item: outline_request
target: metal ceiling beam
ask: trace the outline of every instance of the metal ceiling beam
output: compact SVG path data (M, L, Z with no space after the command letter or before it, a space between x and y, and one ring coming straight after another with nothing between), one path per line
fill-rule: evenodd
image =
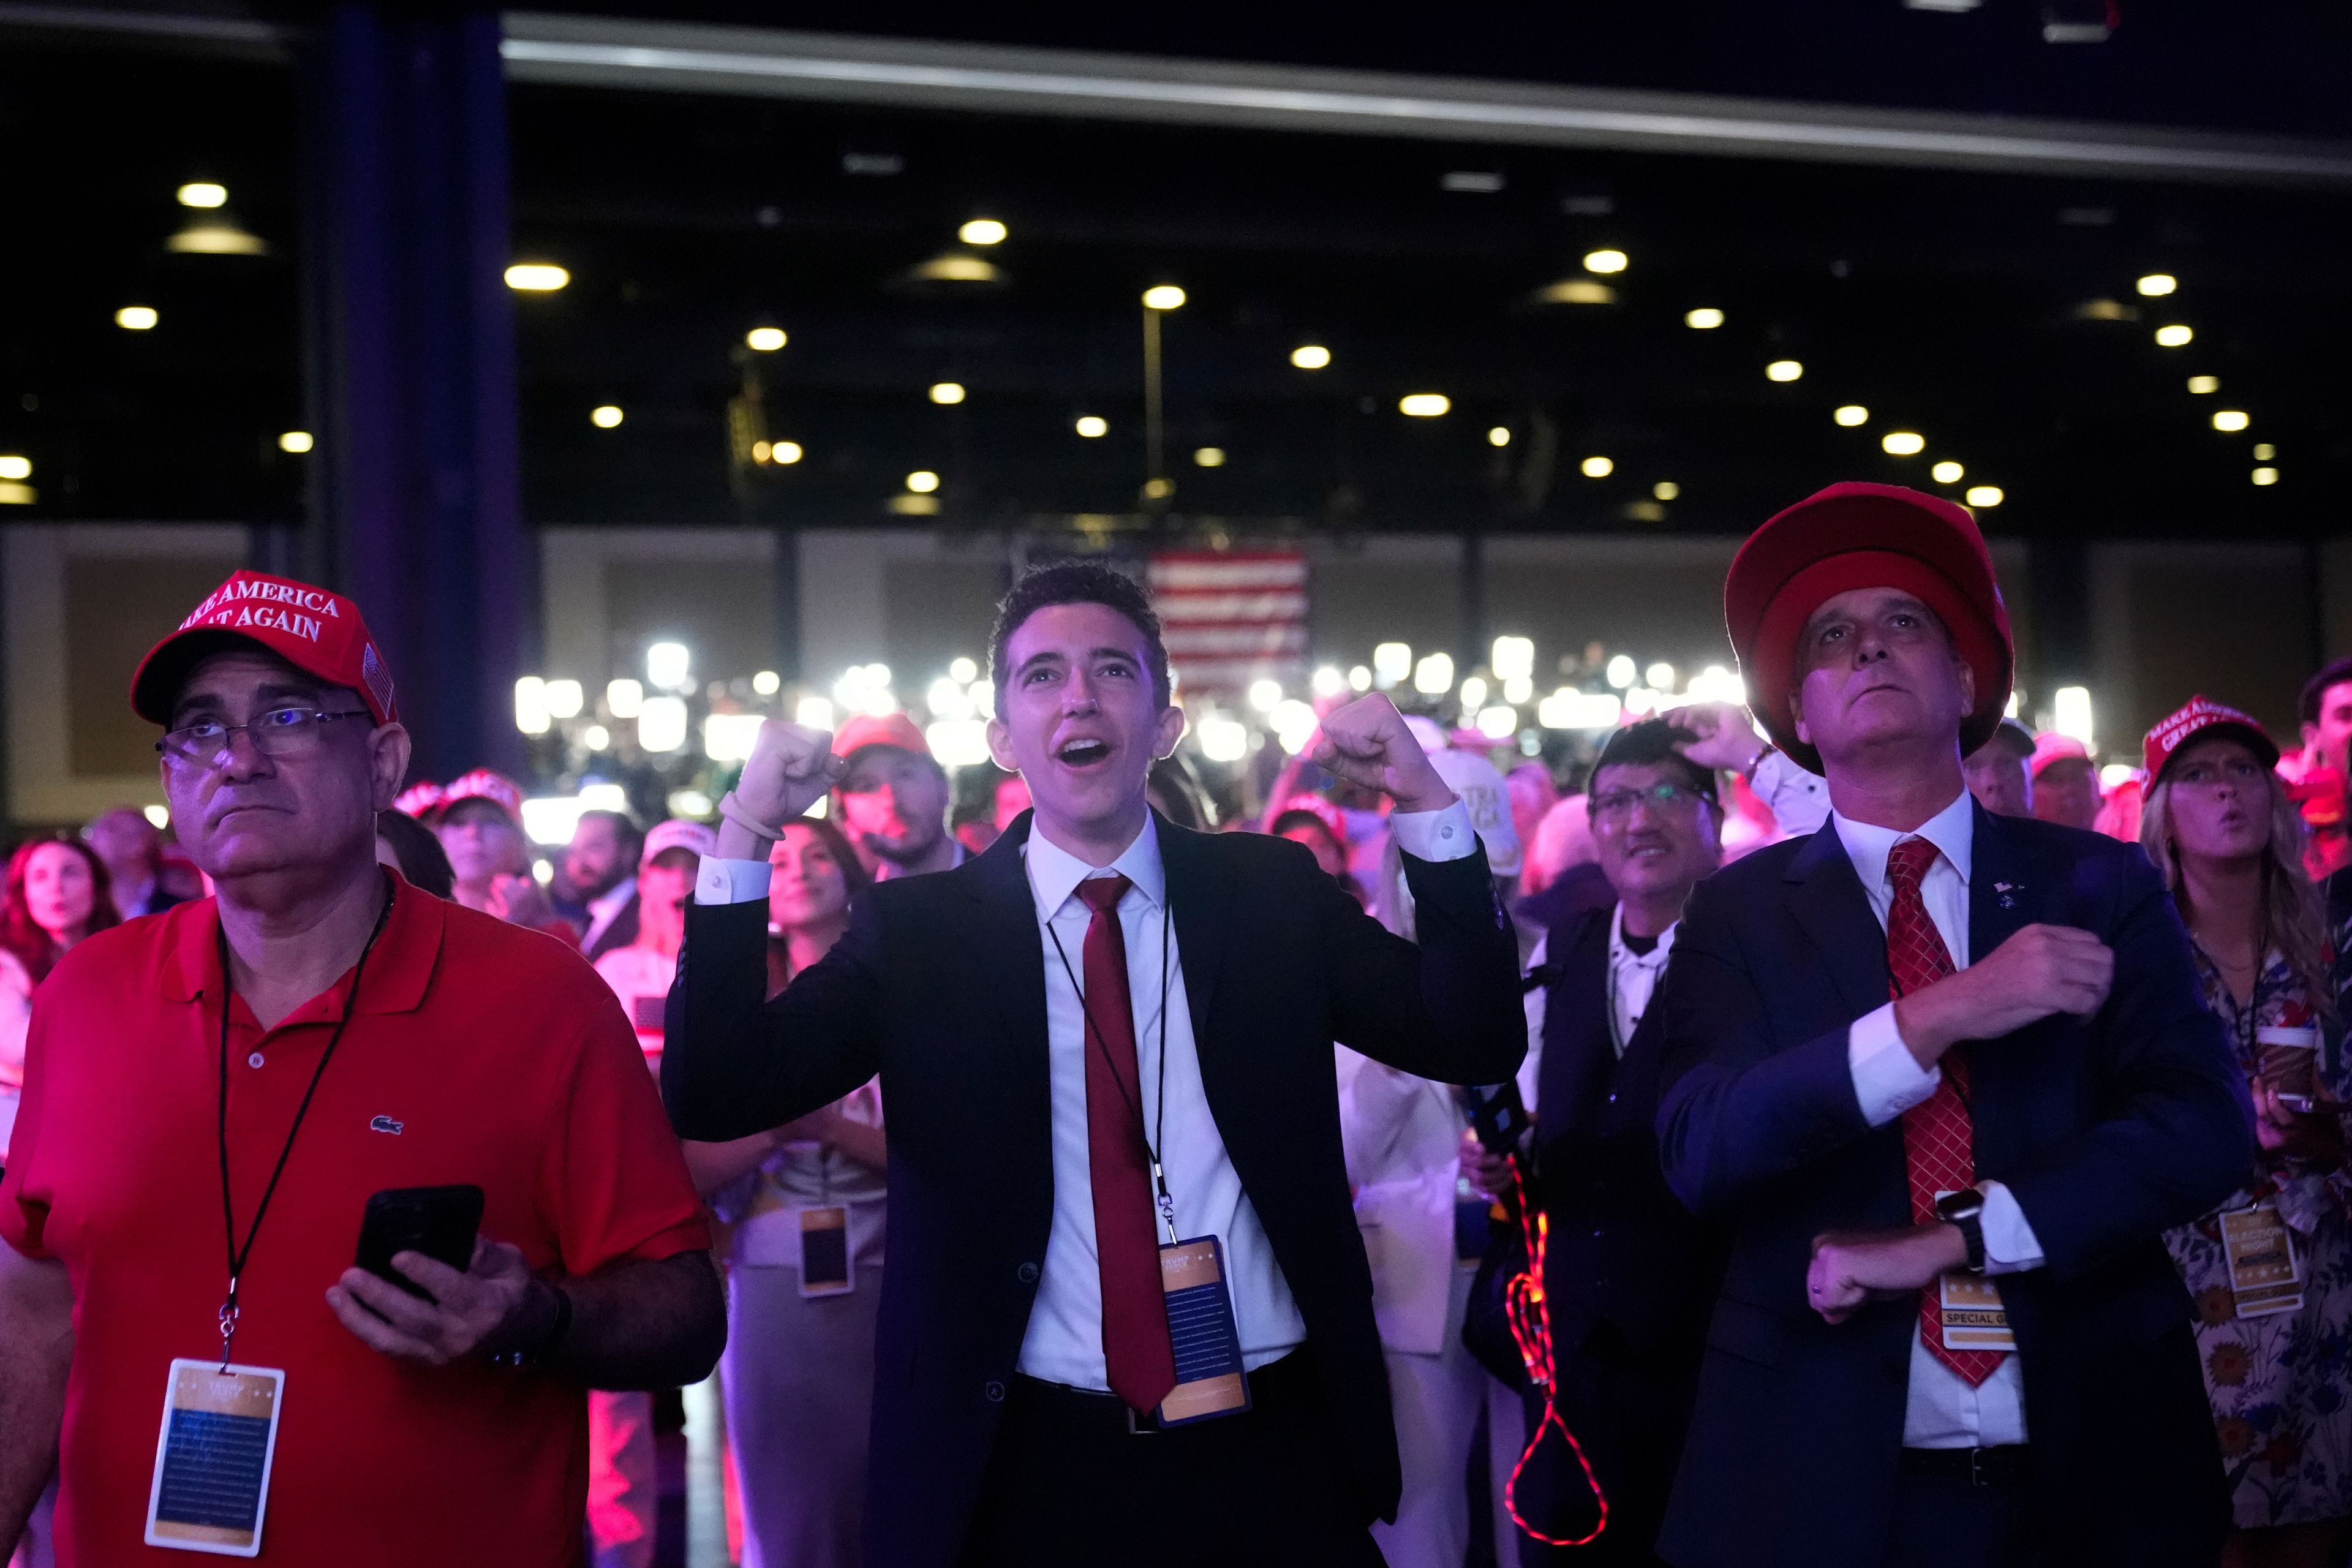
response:
M1181 59L509 12L503 52L510 79L940 110L1024 113L1522 145L1561 146L2215 183L2352 184L2352 143L2057 121L1864 109L1745 99Z

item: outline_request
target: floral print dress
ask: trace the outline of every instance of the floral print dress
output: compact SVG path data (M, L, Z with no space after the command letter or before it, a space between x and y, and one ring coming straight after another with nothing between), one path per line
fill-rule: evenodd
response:
M2167 1233L2166 1243L2196 1303L2196 1336L2231 1495L2235 1525L2250 1529L2352 1516L2352 1171L2315 1172L2300 1160L2262 1150L2247 1185L2201 1219ZM2221 1214L2261 1203L2275 1204L2305 1263L2304 1305L2294 1310L2240 1319L2221 1229ZM2256 1071L2256 1030L2276 1026L2306 1027L2317 1023L2309 991L2277 952L2267 953L2250 1003L2242 1007L2203 951L2193 949L2207 1005L2221 1020L2250 1083ZM2332 1028L2319 1057L2323 1098L2352 1103L2352 1080Z

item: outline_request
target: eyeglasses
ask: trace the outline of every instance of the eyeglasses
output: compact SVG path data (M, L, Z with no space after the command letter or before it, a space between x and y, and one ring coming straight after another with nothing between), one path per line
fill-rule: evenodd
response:
M323 726L340 720L372 717L364 710L328 712L310 708L290 706L268 710L244 725L226 725L215 720L204 720L167 731L156 744L156 750L169 761L186 765L212 764L230 749L234 733L244 731L258 753L274 760L291 760L314 752L323 739Z
M1591 796L1589 803L1591 815L1594 819L1621 819L1629 816L1636 804L1647 804L1655 811L1665 812L1690 802L1706 800L1705 796L1696 790L1670 783L1660 783L1640 789L1620 789Z

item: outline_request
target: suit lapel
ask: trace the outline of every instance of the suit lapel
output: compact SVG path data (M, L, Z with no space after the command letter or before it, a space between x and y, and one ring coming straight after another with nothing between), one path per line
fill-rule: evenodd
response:
M2036 916L2035 911L2042 906L2047 889L2037 887L2004 819L1975 805L1969 896L1969 954L1970 964L1979 963Z
M1213 875L1202 850L1206 837L1171 824L1155 814L1169 907L1172 916L1196 1048L1205 1059L1211 1048L1208 1024L1216 984L1223 966L1225 938L1233 926L1224 910L1231 889Z
M1821 953L1843 1000L1859 1016L1884 1005L1891 996L1885 935L1872 913L1870 903L1832 823L1824 823L1792 859L1785 874L1790 910Z
M1039 1105L1048 1100L1048 1030L1044 978L1044 944L1023 850L1032 823L1029 814L1024 814L985 853L959 871L980 909L972 926L973 953L983 993L992 996L1008 1034L1007 1068L1034 1081L1017 1084L1024 1096L1033 1088Z

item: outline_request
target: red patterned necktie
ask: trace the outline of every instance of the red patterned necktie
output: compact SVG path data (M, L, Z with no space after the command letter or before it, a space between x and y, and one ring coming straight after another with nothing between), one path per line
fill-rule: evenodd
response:
M1937 1194L1967 1188L1975 1183L1966 1058L1956 1047L1940 1058L1941 1077L1932 1095L1901 1117L1914 1224L1933 1223ZM1922 879L1940 855L1933 842L1916 837L1895 845L1887 863L1893 894L1885 926L1893 996L1900 998L1957 972L1949 952L1927 912L1921 893ZM2006 1352L1948 1349L1944 1343L1939 1284L1933 1280L1920 1291L1920 1332L1928 1352L1975 1387L2000 1367Z
M1175 1371L1154 1226L1154 1205L1143 1131L1139 1075L1124 934L1116 910L1130 882L1124 875L1081 881L1077 895L1093 910L1083 948L1086 1081L1093 1210L1102 1305L1102 1337L1109 1386L1138 1413L1152 1412L1175 1384Z

